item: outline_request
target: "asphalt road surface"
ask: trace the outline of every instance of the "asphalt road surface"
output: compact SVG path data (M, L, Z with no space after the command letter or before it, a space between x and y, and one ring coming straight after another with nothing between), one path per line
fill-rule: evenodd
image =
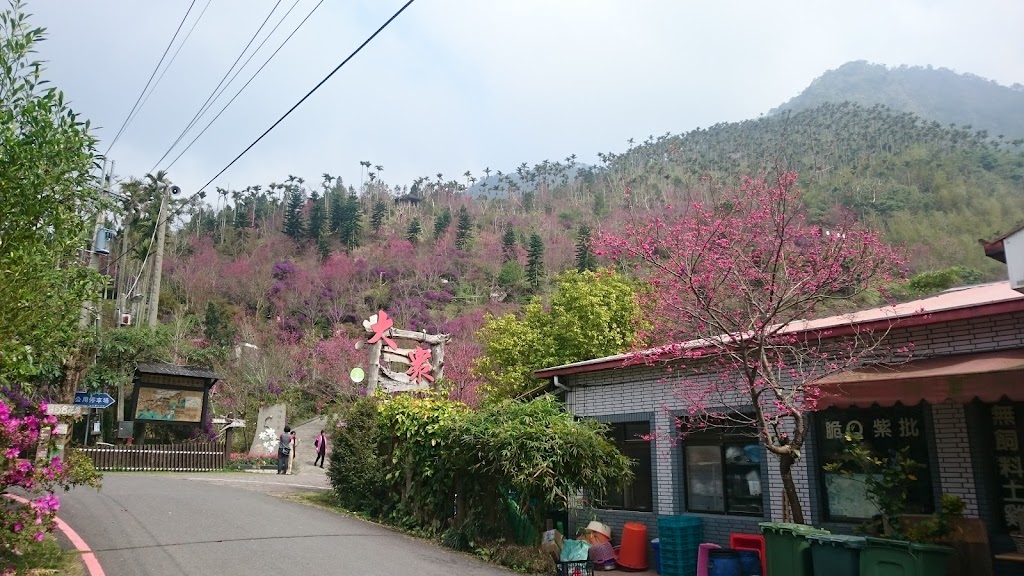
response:
M107 576L239 576L246 575L289 576L354 575L421 576L509 576L511 572L462 554L354 518L277 497L272 492L313 489L287 486L292 477L246 474L105 474L102 491L80 487L62 497L59 516L76 530L95 553Z

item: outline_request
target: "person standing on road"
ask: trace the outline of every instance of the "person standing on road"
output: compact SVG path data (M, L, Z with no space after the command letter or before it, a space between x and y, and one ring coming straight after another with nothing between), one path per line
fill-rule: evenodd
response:
M278 438L279 443L278 450L278 464L277 475L286 474L288 471L292 448L291 435L291 430L289 426L285 426L283 433Z
M326 442L327 442L324 430L321 430L314 442L314 445L317 450L317 455L314 464L315 467L319 461L319 467L323 468L326 454Z
M292 446L291 455L288 467L288 475L298 473L299 469L297 457L297 447L299 440L296 434L296 430L291 432L291 438Z

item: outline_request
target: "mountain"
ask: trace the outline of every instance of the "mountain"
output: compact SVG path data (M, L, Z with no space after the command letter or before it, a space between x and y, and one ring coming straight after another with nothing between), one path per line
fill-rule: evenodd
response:
M853 102L866 106L879 104L901 112L911 112L925 119L937 121L945 125L953 124L970 129L984 131L995 138L1001 135L1008 139L1024 138L1024 86L1018 83L1008 87L972 74L960 74L945 68L910 66L889 67L864 61L856 61L847 63L818 77L800 94L770 112L770 114L814 108L825 103Z

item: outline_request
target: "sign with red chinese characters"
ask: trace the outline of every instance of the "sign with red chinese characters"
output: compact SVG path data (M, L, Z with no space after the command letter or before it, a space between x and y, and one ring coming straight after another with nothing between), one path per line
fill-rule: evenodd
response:
M379 387L388 392L396 392L427 389L443 376L444 345L451 339L447 334L436 335L399 329L394 327L394 320L384 311L380 311L362 323L369 336L366 342L371 345L367 385L368 393L372 393ZM408 348L401 347L398 341L411 342L412 346Z

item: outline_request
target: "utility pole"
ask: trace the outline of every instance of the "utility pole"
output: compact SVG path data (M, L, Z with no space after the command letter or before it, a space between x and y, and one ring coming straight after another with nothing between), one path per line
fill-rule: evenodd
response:
M180 193L180 187L167 183L158 183L158 190L161 196L161 202L157 222L157 242L153 265L153 277L150 287L148 318L148 324L150 328L155 328L158 323L158 308L161 283L163 256L166 237L166 231L170 216L164 216L169 209L169 195Z
M90 243L90 260L89 265L92 270L99 271L99 256L96 250L98 237L105 220L105 213L104 209L98 209L93 234ZM80 316L80 328L84 329L95 323L96 319L100 316L99 311L102 301L95 299L83 301ZM101 193L109 193L109 178L108 174L112 174L114 165L112 160L110 164L110 173L107 172L107 160L104 158L100 181Z

